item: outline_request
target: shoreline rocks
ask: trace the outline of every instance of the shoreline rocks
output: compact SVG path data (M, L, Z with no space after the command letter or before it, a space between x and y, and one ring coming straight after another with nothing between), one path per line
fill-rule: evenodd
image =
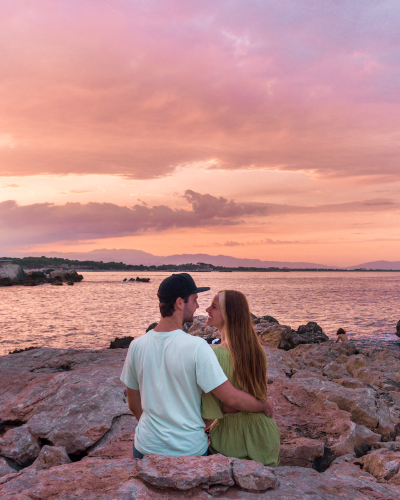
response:
M400 475L400 409L400 353L379 349L358 352L352 344L338 344L328 341L320 344L302 344L288 351L265 345L268 364L268 394L274 406L274 417L281 432L281 462L277 468L269 468L257 463L218 456L170 458L153 455L142 461L132 459L132 445L137 422L128 409L125 386L118 380L126 354L124 349L85 350L40 348L0 357L0 486L0 498L24 500L35 494L40 499L63 498L102 498L106 499L147 498L211 498L214 494L221 498L246 498L246 491L259 488L257 495L263 498L307 498L310 490L317 495L309 498L335 499L340 498L398 498Z
M252 319L254 327L262 343L274 347L288 351L302 344L320 344L329 340L329 338L318 324L314 322L310 322L298 328L297 332L287 325L282 325L274 318L270 316L257 317L252 314ZM221 338L217 328L206 325L207 316L197 315L192 323L184 323L183 330L192 335L199 336L207 340L215 338Z
M55 270L51 269L45 270L34 270L25 272L21 266L4 261L0 267L0 286L11 286L15 285L30 286L35 286L46 283L56 284L65 283L72 284L83 280L83 276L79 274L74 270Z

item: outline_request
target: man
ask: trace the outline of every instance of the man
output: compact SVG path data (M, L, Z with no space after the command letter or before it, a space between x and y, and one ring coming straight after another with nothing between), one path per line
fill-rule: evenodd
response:
M197 294L209 290L209 287L197 288L192 277L186 273L171 275L161 283L158 292L161 318L156 327L145 335L133 341L129 348L120 380L127 386L128 403L131 410L139 422L136 430L133 451L134 458L143 458L143 455L154 453L173 456L194 455L207 455L208 445L204 422L201 416L201 392L211 392L224 403L240 411L255 412L264 412L267 416L272 417L271 405L259 401L250 395L234 388L227 379L212 349L204 339L186 334L182 329L183 322L192 321L194 312L198 309Z

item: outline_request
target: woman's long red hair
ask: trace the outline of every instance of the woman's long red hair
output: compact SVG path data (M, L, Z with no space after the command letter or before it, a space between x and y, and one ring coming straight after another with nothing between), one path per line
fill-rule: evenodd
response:
M224 290L219 292L219 303L225 324L225 336L229 351L233 361L234 375L239 387L259 400L265 402L267 399L267 378L266 374L267 368L265 354L251 320L251 315L248 303L244 294L238 291L230 290Z

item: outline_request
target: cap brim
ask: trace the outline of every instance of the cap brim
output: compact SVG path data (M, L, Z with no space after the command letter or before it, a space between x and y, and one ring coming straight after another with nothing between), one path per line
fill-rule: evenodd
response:
M200 288L196 288L196 290L192 293L199 293L204 292L210 290L210 287L198 287Z

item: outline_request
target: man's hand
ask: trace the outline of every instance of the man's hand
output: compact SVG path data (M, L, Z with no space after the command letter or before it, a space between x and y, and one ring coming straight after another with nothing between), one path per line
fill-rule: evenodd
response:
M228 381L227 381L211 391L216 397L226 405L239 411L252 412L262 412L267 416L271 418L273 413L273 408L270 402L263 403L252 396L251 395L237 389Z
M268 400L265 404L264 402L265 408L263 411L263 412L267 417L272 418L273 418L273 405Z

